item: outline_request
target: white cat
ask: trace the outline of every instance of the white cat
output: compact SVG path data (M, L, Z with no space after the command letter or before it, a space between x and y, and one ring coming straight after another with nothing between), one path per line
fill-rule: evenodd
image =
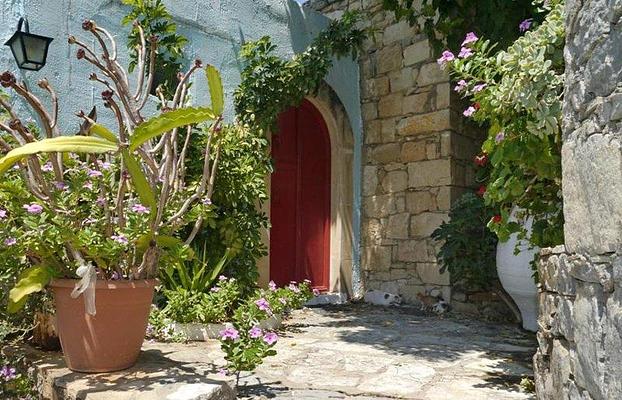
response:
M376 305L389 306L399 306L402 302L402 297L398 294L394 294L377 290L370 290L365 294L364 298L364 302Z

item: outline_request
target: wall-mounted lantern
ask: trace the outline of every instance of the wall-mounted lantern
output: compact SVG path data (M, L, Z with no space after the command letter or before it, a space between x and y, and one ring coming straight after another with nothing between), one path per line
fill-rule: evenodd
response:
M50 43L53 39L48 37L32 34L29 31L29 25L27 19L21 17L18 23L16 32L12 36L5 44L10 47L14 57L20 69L39 71L46 63L47 56ZM24 31L22 31L22 25L24 25Z

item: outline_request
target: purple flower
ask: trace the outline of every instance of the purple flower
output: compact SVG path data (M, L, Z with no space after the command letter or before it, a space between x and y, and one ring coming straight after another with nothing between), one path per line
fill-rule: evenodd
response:
M7 211L3 209L0 209L0 219L5 219L7 216Z
M131 209L132 211L138 214L144 214L149 213L149 208L146 207L141 204L137 203L138 204L134 204Z
M16 369L7 365L6 365L1 369L0 370L0 375L5 381L9 381L15 379L16 377Z
M271 280L268 285L269 289L269 290L274 291L276 291L277 287L276 283L275 282Z
M466 81L463 79L459 81L458 81L456 86L454 87L454 91L459 92L461 92L466 89L467 85L468 85Z
M320 295L320 291L318 289L314 288L313 291L313 295L317 297L318 296Z
M66 183L58 181L57 181L53 183L55 184L54 185L57 190L64 190L68 188L68 185Z
M220 332L220 335L222 340L226 340L230 339L231 340L235 340L239 338L239 333L235 328L231 327L229 327Z
M5 238L4 244L7 246L12 246L16 244L17 242L17 241L14 237L10 237L6 239Z
M476 42L479 39L474 32L470 32L468 33L467 33L463 42L461 46L465 46L468 44Z
M462 47L458 55L459 58L467 58L474 54L473 53L472 49L468 47Z
M500 131L495 137L495 142L498 143L499 143L504 140L505 136L505 132L504 131Z
M269 345L272 345L278 341L278 336L276 333L272 332L267 332L263 337L264 342Z
M112 235L111 238L114 241L121 244L127 245L129 242L129 240L122 234L118 234L120 235Z
M224 368L220 368L218 372L218 374L226 376L227 374L228 376L228 370Z
M218 277L219 281L222 281L227 280L227 277L223 275L221 275Z
M87 176L90 178L98 178L103 176L103 174L101 171L97 170L88 169Z
M121 280L122 278L122 276L116 271L114 271L111 276L111 280L115 281L116 280Z
M92 182L87 182L82 186L86 189L91 190L93 189L93 185Z
M110 170L112 166L111 167L111 163L107 162L103 162L99 160L97 160L97 163L100 168L104 170Z
M530 29L531 26L533 22L533 18L529 18L524 20L519 24L519 31L521 32L525 32Z
M300 290L294 283L290 283L288 287L289 289L295 293L300 293Z
M443 66L447 63L452 61L455 59L455 55L450 51L449 50L445 50L439 59L437 59L437 63L441 66Z
M473 87L473 92L476 93L480 92L481 91L488 86L486 85L488 84L482 83L480 84L478 84Z
M41 167L42 171L46 172L50 172L53 171L53 167L51 163L52 162L47 162Z
M29 213L32 214L39 214L43 211L43 207L41 205L34 203L31 204L27 204L22 207Z
M98 197L96 200L95 204L100 207L101 207L105 206L106 202L105 198L101 197Z
M467 117L471 117L476 111L476 108L473 106L469 106L465 111L464 109L463 115Z
M270 311L270 306L268 301L264 298L261 298L257 300L256 299L255 303L261 311Z
M254 326L249 332L249 336L254 339L256 339L262 336L263 332L261 328L257 326Z
M210 291L215 293L220 291L222 289L219 287L212 287L210 290Z
M208 206L212 204L212 203L211 199L207 198L204 198L202 202L203 204Z

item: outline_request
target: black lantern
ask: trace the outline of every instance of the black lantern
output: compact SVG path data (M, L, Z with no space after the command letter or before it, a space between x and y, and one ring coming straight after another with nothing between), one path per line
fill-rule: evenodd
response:
M48 37L32 34L29 31L29 25L27 19L21 17L18 23L16 32L12 36L5 44L10 47L19 68L29 70L38 71L45 65L49 46L53 39ZM22 31L22 24L24 24L25 31Z

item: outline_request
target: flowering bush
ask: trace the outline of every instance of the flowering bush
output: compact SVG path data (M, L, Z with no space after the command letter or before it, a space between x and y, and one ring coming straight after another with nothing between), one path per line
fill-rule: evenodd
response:
M179 74L179 83L172 98L166 98L162 91L157 89L161 114L149 119L142 114L149 98L154 77L155 63L147 63L156 56L158 37L146 38L139 24L134 25L139 34L137 77L131 89L127 71L117 61L117 46L110 33L89 20L83 23L82 28L96 39L101 55L73 35L68 42L78 47L76 57L93 65L103 75L91 74L89 79L102 84L105 89L101 94L104 106L112 111L118 123L117 134L96 122L96 112L78 114L83 122L78 136L62 136L57 125L58 99L51 85L44 79L39 82L41 89L49 94L52 104L51 111L45 108L42 101L8 71L0 74L0 84L25 99L39 116L40 128L34 129L21 121L8 100L0 95L0 108L5 110L8 121L0 121L0 151L7 153L0 160L2 180L0 203L0 263L17 263L23 271L15 288L11 290L9 308L14 311L24 304L27 295L40 290L54 277L81 277L86 283L95 279L139 279L156 277L158 266L170 252L178 255L192 242L212 213L211 199L219 155L219 136L223 103L222 84L218 73L212 65L205 68L213 107L187 108L187 92L191 76L204 67L197 59L187 72ZM213 121L207 130L208 139L203 151L203 171L195 180L188 180L185 171L192 125ZM94 308L87 305L87 311L94 313Z
M26 373L26 366L23 358L6 357L0 354L0 398L6 399L27 400L33 400L38 398L36 393L34 384Z
M489 220L488 226L504 242L513 233L518 231L520 239L526 237L522 224L510 221L510 212L514 205L525 211L518 218L533 217L533 231L529 239L532 244L543 248L563 243L563 220L561 186L561 113L563 85L563 48L564 40L563 1L546 1L541 8L549 14L538 27L532 20L524 20L519 28L527 33L504 51L494 52L494 45L471 34L467 35L457 56L447 50L437 62L449 69L456 81L455 91L472 101L463 114L488 128L488 137L482 147L482 153L475 159L481 184L478 193L483 196L487 203L499 206L501 211Z
M278 335L261 327L263 321L287 311L300 307L316 294L311 290L310 282L306 281L300 284L293 282L284 288L277 288L274 282L270 282L269 290L260 290L252 297L246 300L234 313L232 323L221 334L221 348L225 353L225 358L228 363L227 368L228 372L252 371L261 363L265 357L275 355L276 351L272 349L278 340Z

